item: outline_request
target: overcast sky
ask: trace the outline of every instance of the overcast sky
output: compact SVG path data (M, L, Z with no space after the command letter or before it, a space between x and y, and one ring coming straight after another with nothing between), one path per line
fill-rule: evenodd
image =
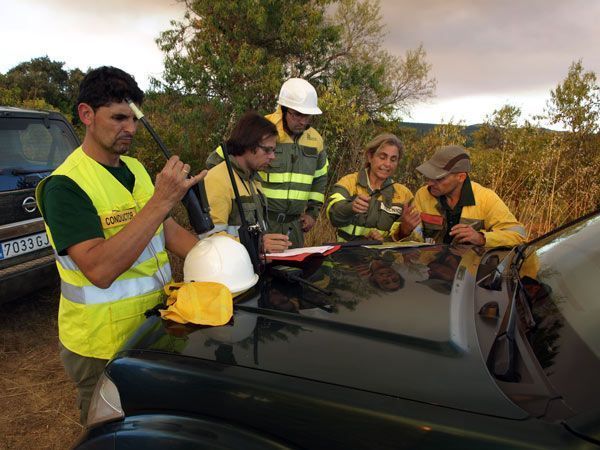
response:
M597 48L600 38L600 1L595 0L391 0L381 0L382 13L388 32L385 45L390 52L400 55L422 43L432 66L432 74L437 80L437 96L429 102L415 107L409 120L435 123L461 120L468 124L481 122L485 116L507 103L521 107L525 117L542 112L551 89L564 78L571 62L582 58L585 69L600 73L600 53ZM183 18L184 7L174 0L105 0L93 3L75 0L0 0L0 72L4 73L19 63L47 54L52 60L64 61L67 68L79 67L83 70L105 64L117 66L133 74L143 88L148 88L150 76L160 76L162 69L162 55L154 41L159 32L169 28L169 21Z

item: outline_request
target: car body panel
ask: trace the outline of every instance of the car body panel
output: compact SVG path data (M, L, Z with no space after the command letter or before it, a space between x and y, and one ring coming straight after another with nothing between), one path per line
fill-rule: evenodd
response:
M217 360L219 345L229 345L236 365L351 387L362 390L442 405L446 407L517 419L525 418L527 414L507 399L491 378L480 353L473 325L473 276L462 266L463 279L450 292L450 283L443 289L433 289L425 283L422 276L405 276L403 287L391 292L371 288L368 281L355 280L356 274L345 262L357 255L355 250L342 251L323 260L333 293L330 297L308 288L298 288L286 298L283 294L286 286L274 282L256 298L239 302L233 324L190 332L178 352L186 356ZM169 337L161 321L150 333L155 341L148 340L130 345L134 348L160 349L161 342ZM361 250L361 258L368 263L390 256L402 257L405 251ZM419 249L419 261L434 261L443 256L444 247L435 246ZM284 299L302 304L296 313L276 309ZM378 366L386 360L385 372L374 378L370 369ZM326 303L333 306L331 312L312 306ZM367 289L371 289L368 295L354 295ZM315 273L313 279L325 276ZM433 280L442 286L444 280Z
M150 413L213 420L252 430L275 441L303 448L342 448L571 449L598 448L599 422L595 407L578 410L547 381L544 369L551 375L553 365L541 367L523 346L520 327L515 339L519 342L519 370L524 378L516 383L500 379L489 359L499 333L504 333L509 310L515 300L509 268L519 249L484 249L438 245L430 246L389 248L385 246L345 248L328 256L303 263L299 269L305 283L293 283L279 278L280 271L269 268L256 287L235 299L233 320L220 327L173 323L152 315L134 334L106 368L106 374L118 389L125 419L92 427L86 434L113 432ZM520 272L536 273L545 268L543 254L540 265L525 263ZM592 239L599 234L600 220L585 238ZM566 230L557 236L559 242L573 232ZM144 433L139 433L137 445L145 446ZM487 314L489 305L495 305L495 313Z
M13 300L31 293L45 286L56 283L58 279L51 248L48 247L47 238L43 239L36 236L45 232L44 224L35 201L35 188L42 179L50 174L80 142L72 127L62 115L55 112L26 110L19 108L0 106L0 302ZM15 256L10 258L7 253L9 244L16 246Z
M276 441L292 443L299 448L362 449L435 448L478 449L584 448L575 437L561 426L548 424L529 418L521 420L508 419L466 412L316 381L194 358L143 351L134 351L127 357L119 357L110 365L107 374L119 387L126 416L142 421L147 413L174 414L191 418L201 416L256 430L261 430ZM106 424L99 427L106 435L127 425L119 420L115 425ZM138 448L145 447L149 436L139 435ZM87 436L100 431L91 429Z
M190 417L179 415L151 414L145 414L131 419L127 419L122 422L106 424L102 427L91 431L85 436L81 444L76 444L75 448L82 450L131 449L158 450L162 449L175 450L183 450L191 448L213 450L238 448L248 450L275 450L293 448L250 430L245 430L240 427L196 416ZM140 436L145 440L143 447L138 446Z

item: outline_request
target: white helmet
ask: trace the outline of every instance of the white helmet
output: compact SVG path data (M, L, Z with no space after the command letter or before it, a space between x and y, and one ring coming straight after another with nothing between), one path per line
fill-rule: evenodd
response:
M255 285L259 277L255 273L247 250L241 243L229 237L221 235L215 235L201 240L191 249L185 259L183 270L184 274L184 282L201 281L211 281L223 284L230 290L233 295L243 292Z
M278 101L280 105L290 108L303 114L316 115L322 113L317 104L317 94L315 88L306 80L299 78L292 78L283 83L280 90Z

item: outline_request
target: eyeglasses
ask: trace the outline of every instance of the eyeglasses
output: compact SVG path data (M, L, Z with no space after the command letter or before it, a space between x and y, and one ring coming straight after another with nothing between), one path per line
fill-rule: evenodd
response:
M257 147L261 148L266 154L271 154L275 152L276 148L276 147L265 146L260 144L257 144Z
M301 120L310 120L312 119L312 115L308 114L304 114L299 112L292 109L288 109L287 111L294 119Z

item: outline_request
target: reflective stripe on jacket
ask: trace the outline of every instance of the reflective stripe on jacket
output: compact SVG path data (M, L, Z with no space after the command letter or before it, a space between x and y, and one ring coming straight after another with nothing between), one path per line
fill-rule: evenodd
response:
M390 178L386 179L382 184L379 195L370 198L368 211L362 214L358 214L352 211L352 203L357 195L370 196L374 191L369 187L367 169L345 176L336 183L328 200L326 211L328 217L332 224L336 228L338 241L346 241L361 238L376 229L385 238L389 237L391 230L400 225L398 221L402 213L402 206L413 198L412 193L403 184L396 183Z
M290 218L290 222L298 219L301 214L306 213L316 219L323 204L327 181L328 164L327 155L323 145L323 140L319 133L312 127L305 131L299 138L295 140L285 132L283 125L283 116L280 106L274 113L265 117L277 126L278 134L275 160L271 162L268 171L259 171L263 191L269 202L269 211L275 215L281 213ZM208 168L214 167L223 160L222 150L218 149L209 155L206 163ZM280 232L281 222L272 221L270 217L266 219L274 232Z
M110 359L121 345L144 320L144 312L161 301L164 285L171 280L171 270L165 246L165 239L162 224L144 250L128 270L122 274L105 290L93 285L69 256L57 255L50 229L46 226L47 234L55 252L56 262L61 280L61 294L58 319L59 339L66 348L79 355L103 359ZM80 146L51 175L61 175L69 177L87 194L97 211L101 222L105 239L112 237L122 230L150 199L154 191L151 179L138 160L121 155L122 160L136 177L132 194L100 164L85 154ZM38 185L36 195L39 203L43 187L48 177Z
M482 232L486 240L485 247L510 246L517 245L524 242L526 238L526 231L495 192L471 180L471 185L476 205L463 206L460 222L471 225L475 229ZM415 195L415 206L421 213L424 238L433 240L437 243L441 243L446 232L446 218L444 212L437 198L431 194L425 185L419 189Z

